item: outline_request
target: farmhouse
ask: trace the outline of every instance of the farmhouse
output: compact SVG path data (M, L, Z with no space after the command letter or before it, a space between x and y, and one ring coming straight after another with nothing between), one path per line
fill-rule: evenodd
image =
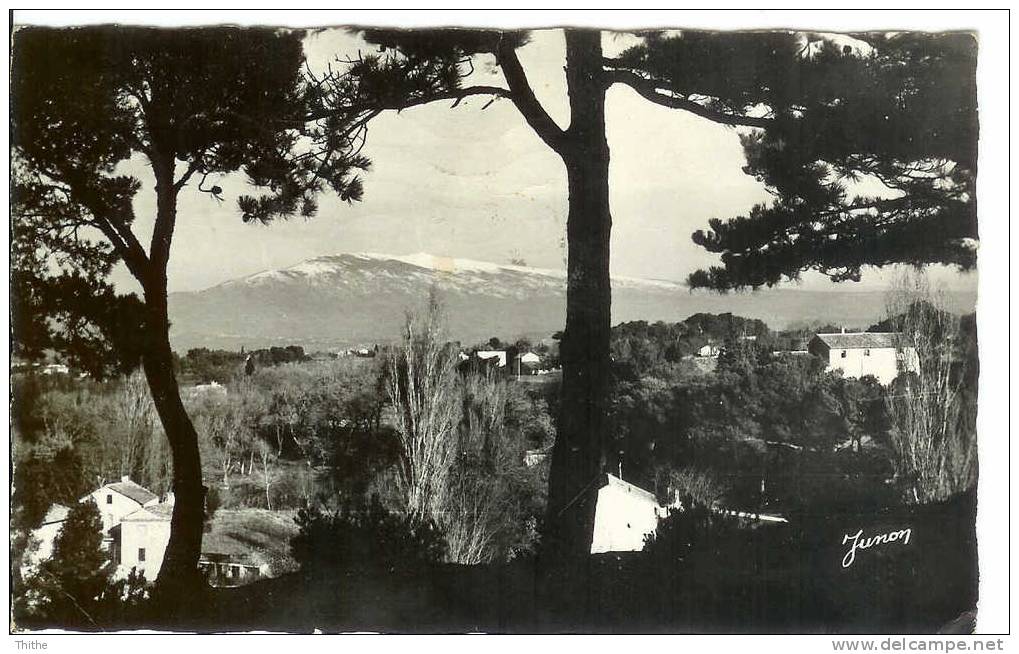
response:
M915 371L919 369L918 359L914 348L905 344L901 333L889 332L867 332L843 333L826 333L816 334L808 344L808 350L825 361L827 370L841 370L846 377L859 378L872 374L883 385L890 384L901 371Z
M126 516L109 531L112 541L111 553L119 575L127 575L133 567L145 575L146 579L154 580L158 574L170 536L170 529L173 504L163 503L142 507Z
M102 520L103 545L116 565L118 575L126 576L134 566L149 579L154 579L161 564L168 541L173 504L172 493L164 503L155 494L124 476L120 481L106 484L81 498L79 502L95 501ZM26 566L34 566L52 555L54 543L64 524L70 511L68 507L55 504L50 508L39 527L32 531L32 537L39 544L26 562Z
M539 355L533 352L527 352L519 355L519 359L521 363L525 364L529 364L536 365L541 363L541 359Z
M102 518L104 534L108 534L109 530L125 517L143 507L154 505L159 502L159 497L147 489L132 481L129 476L123 476L119 481L106 484L80 499L82 502L92 499L96 504Z
M666 510L660 506L654 494L627 482L611 474L605 474L595 494L596 508L591 553L638 551L643 549L645 535L656 531L658 519L666 515Z
M225 553L203 551L198 562L198 567L212 586L217 587L229 587L243 585L257 580L269 570L269 565L258 561L250 554L241 555Z
M702 357L718 357L720 350L719 346L709 343L699 348L697 352L697 356Z
M475 355L479 360L488 361L493 361L496 367L501 368L505 367L507 364L507 352L504 350L480 350L475 353Z
M532 352L520 353L514 357L513 368L513 373L517 375L536 375L541 366L541 360L540 356Z

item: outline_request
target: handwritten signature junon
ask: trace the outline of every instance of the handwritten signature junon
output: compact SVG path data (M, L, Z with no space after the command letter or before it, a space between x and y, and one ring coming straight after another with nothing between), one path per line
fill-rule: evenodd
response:
M851 542L850 548L846 553L842 560L842 568L848 568L853 564L858 550L864 550L879 545L897 542L905 545L909 543L911 536L911 528L899 530L886 533L865 538L862 537L863 533L862 529L858 530L855 534L845 534L842 543L844 545Z

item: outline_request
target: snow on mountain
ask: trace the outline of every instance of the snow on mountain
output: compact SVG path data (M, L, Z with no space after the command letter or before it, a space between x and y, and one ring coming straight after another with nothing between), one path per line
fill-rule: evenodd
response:
M468 293L491 292L507 296L518 296L527 287L564 285L566 276L563 270L494 263L470 259L439 256L421 252L409 255L392 255L373 253L344 254L318 257L285 269L265 271L225 283L219 286L288 283L298 280L312 284L340 284L350 287L370 287L379 276L390 281L401 278L407 282L428 281L437 283L441 287L456 288ZM675 291L685 288L677 282L626 277L613 277L613 285L637 288L652 288Z
M311 349L325 349L366 342L386 342L398 338L408 310L422 307L433 287L438 290L446 306L449 337L469 344L497 336L505 339L546 337L564 327L566 278L563 270L533 268L420 253L400 256L372 253L321 256L284 269L265 271L226 282L202 291L170 294L171 338L177 350L200 346L230 348L299 344ZM691 293L684 285L671 281L613 277L613 323L631 320L681 320L696 312L731 313L763 319L774 328L798 321L815 320L865 327L883 316L883 293L844 290L806 291L789 288L722 296L703 292ZM962 307L972 303L972 297L960 299Z

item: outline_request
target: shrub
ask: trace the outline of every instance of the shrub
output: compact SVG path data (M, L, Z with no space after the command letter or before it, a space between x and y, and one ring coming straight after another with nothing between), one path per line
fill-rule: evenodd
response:
M441 534L432 521L388 511L375 495L366 506L352 510L341 510L326 514L316 507L300 510L295 518L300 532L291 539L291 550L294 558L305 571L341 570L346 571L373 571L404 572L427 566L440 561L444 557L446 546Z
M728 489L727 484L721 482L711 470L701 470L688 466L677 469L659 468L656 475L656 485L661 497L665 498L667 504L671 504L674 499L689 496L699 505L710 506L717 504L724 498Z
M730 538L749 526L748 520L720 513L698 502L688 495L682 500L683 510L670 510L668 516L659 520L656 532L645 535L644 552L655 558L670 561L682 561L690 552Z

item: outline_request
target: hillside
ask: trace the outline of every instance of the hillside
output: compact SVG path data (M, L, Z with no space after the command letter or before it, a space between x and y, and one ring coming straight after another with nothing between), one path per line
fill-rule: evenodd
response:
M309 349L326 349L366 342L384 342L397 338L407 309L420 306L433 286L439 290L447 307L450 338L472 343L496 335L509 339L520 336L543 337L563 328L565 313L565 272L427 255L340 254L312 259L286 269L266 271L226 282L202 291L170 294L171 340L178 350L201 346L235 349L298 343ZM856 291L848 284L831 291L807 291L794 288L769 289L751 293L721 295L690 291L678 282L619 277L613 279L613 324L630 320L677 321L699 312L730 313L762 319L774 329L809 320L865 326L884 316L884 294L879 291ZM972 293L957 293L950 296L956 310L972 310L976 300Z

